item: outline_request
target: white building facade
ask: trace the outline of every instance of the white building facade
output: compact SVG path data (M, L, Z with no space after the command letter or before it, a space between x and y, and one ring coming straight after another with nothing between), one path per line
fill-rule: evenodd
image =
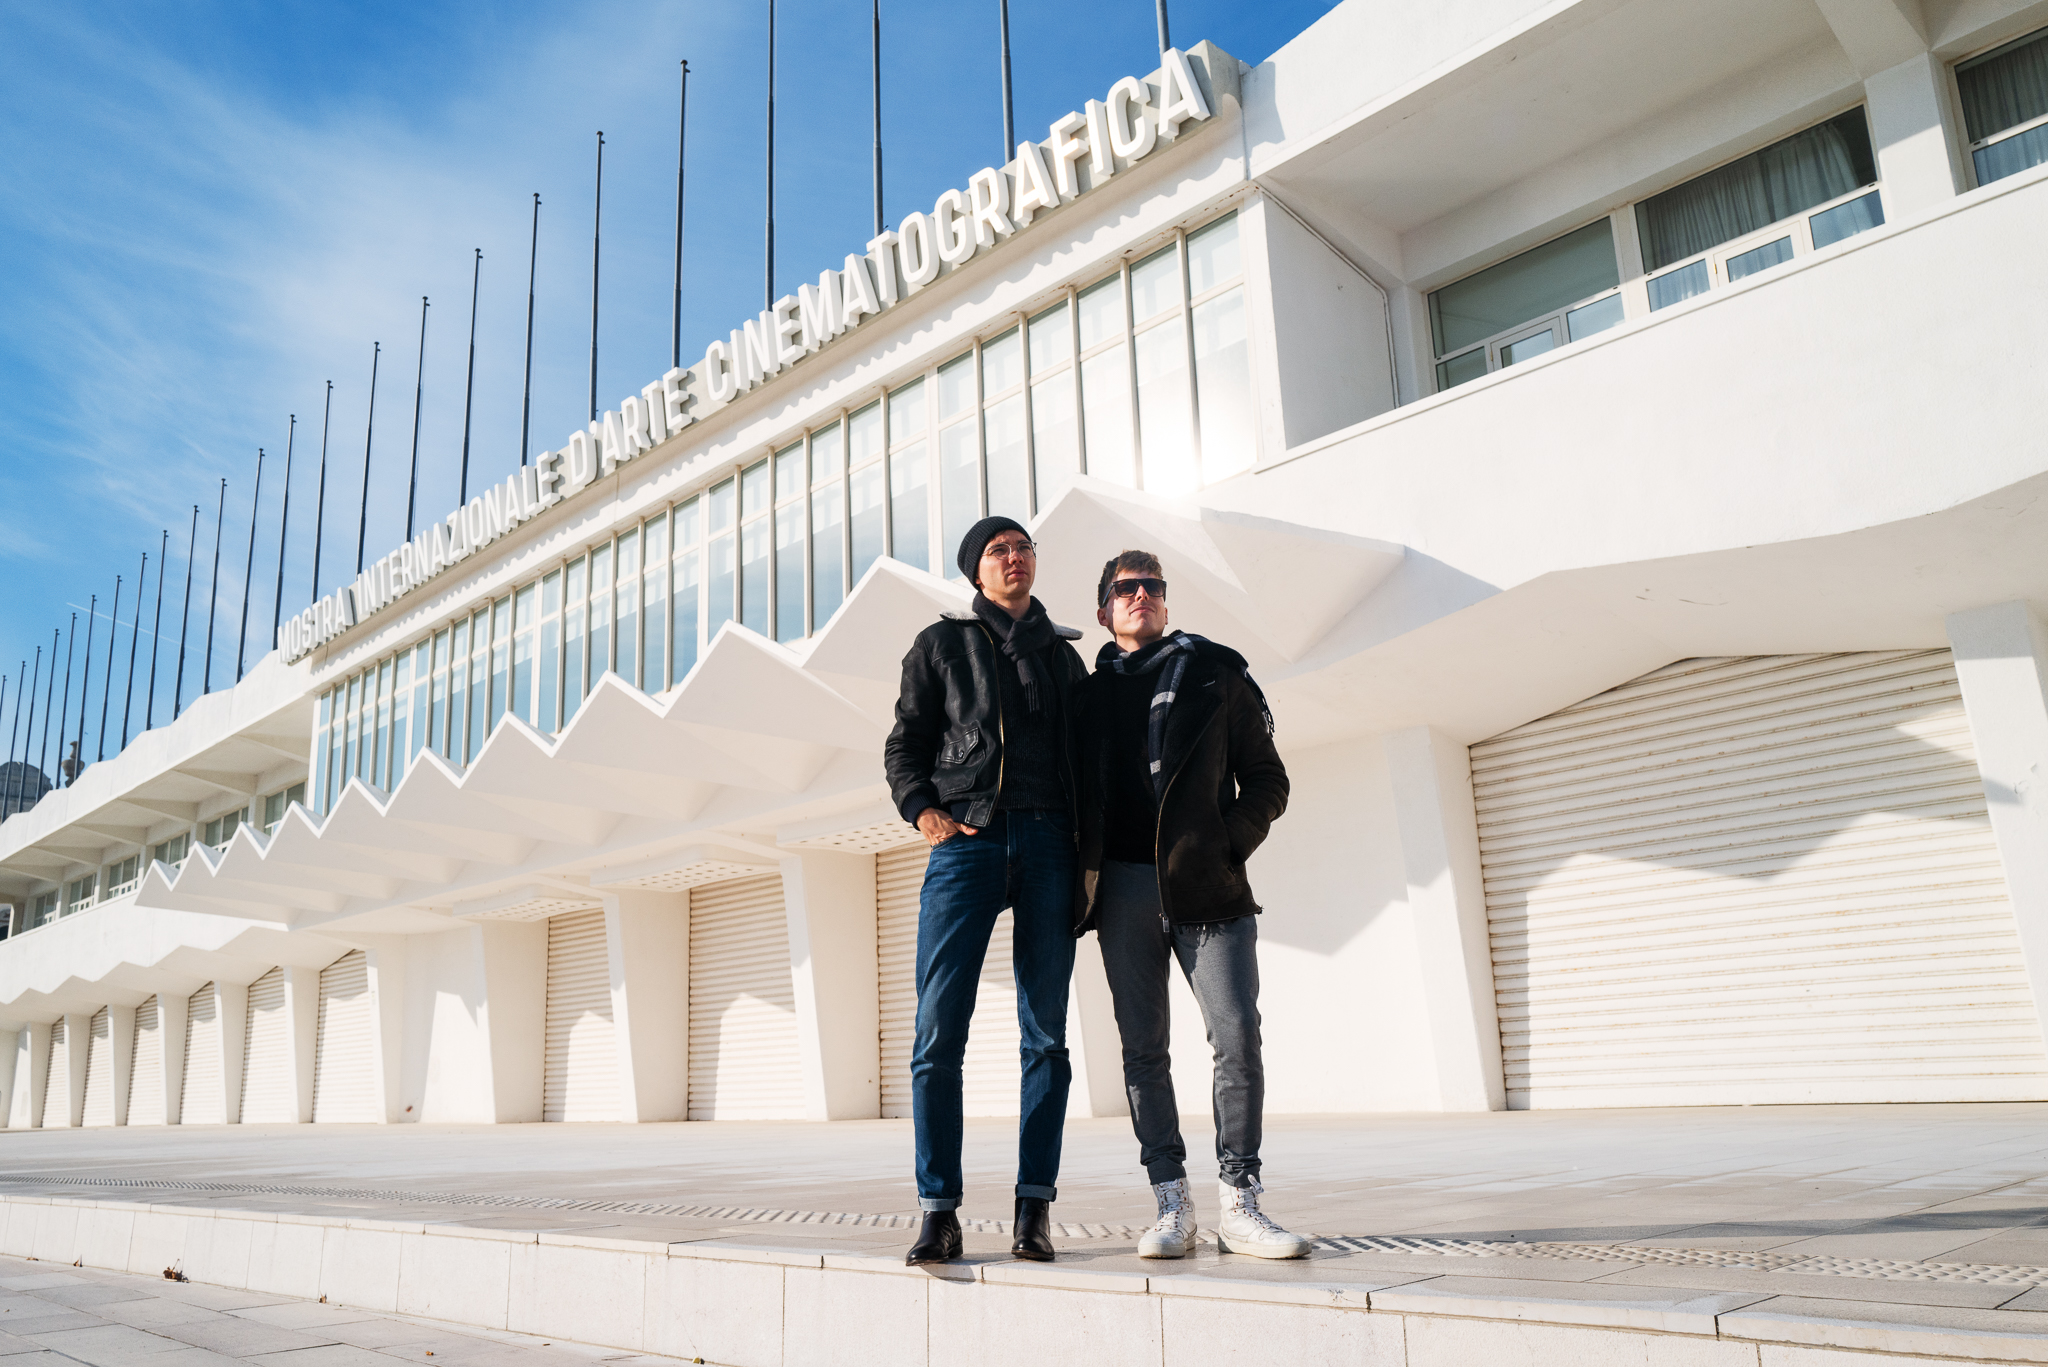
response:
M9 1127L176 1123L836 1119L907 1115L912 952L923 845L889 806L880 763L902 654L918 628L966 599L950 549L985 511L1028 519L1042 547L1039 597L1094 645L1092 585L1107 555L1144 546L1165 561L1174 623L1240 648L1270 695L1295 795L1251 869L1260 898L1269 1108L1281 1112L2048 1098L2048 627L2048 445L2037 410L2048 366L2039 305L2048 281L2048 2L1509 0L1428 11L1348 0L1255 69L1204 43L1122 83L706 349L292 621L251 675L0 825L0 1111ZM1122 1111L1118 1042L1092 937L1079 955L1069 1032L1077 1115ZM969 1113L1015 1112L1016 1029L1004 923L985 966L969 1067ZM1176 1058L1185 1097L1208 1092L1201 1020L1177 985Z

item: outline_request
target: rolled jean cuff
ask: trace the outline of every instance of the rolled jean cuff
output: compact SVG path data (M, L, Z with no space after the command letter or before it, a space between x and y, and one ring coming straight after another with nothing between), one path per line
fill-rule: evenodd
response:
M1187 1173L1184 1163L1170 1159L1157 1161L1146 1166L1148 1180L1153 1186L1187 1178Z
M950 1198L938 1197L930 1198L920 1197L918 1203L920 1210L924 1212L941 1212L957 1210L961 1203L960 1198Z
M1050 1186L1018 1184L1015 1189L1015 1195L1019 1198L1032 1198L1041 1199L1051 1202L1057 1199L1056 1187Z

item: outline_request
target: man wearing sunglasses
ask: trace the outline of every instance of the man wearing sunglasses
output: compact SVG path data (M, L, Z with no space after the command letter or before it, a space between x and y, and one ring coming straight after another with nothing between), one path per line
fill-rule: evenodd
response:
M1075 757L1070 700L1087 675L1071 642L1081 633L1054 625L1032 592L1037 552L1024 527L1006 517L989 517L972 527L959 547L958 568L978 590L968 613L949 613L919 634L905 658L895 724L884 750L894 805L931 846L920 899L916 961L917 1003L912 1071L916 1179L923 1226L905 1261L913 1265L956 1259L961 1253L962 1064L981 969L998 913L1011 908L1021 1056L1019 1155L1012 1253L1024 1259L1051 1260L1050 1222L1071 1073L1065 1038L1068 992L1081 905L1075 838Z
M1097 930L1120 1033L1130 1114L1157 1206L1157 1223L1139 1240L1140 1257L1184 1258L1195 1241L1196 1221L1170 1068L1169 973L1177 961L1202 1012L1214 1054L1213 1100L1219 1179L1218 1246L1226 1252L1282 1259L1306 1256L1310 1242L1275 1225L1258 1206L1264 1080L1259 1016L1256 913L1244 865L1288 804L1289 780L1273 743L1273 722L1264 698L1240 654L1198 636L1168 629L1167 586L1159 560L1147 551L1125 551L1106 564L1098 585L1098 622L1111 632L1081 698L1081 857L1090 924Z

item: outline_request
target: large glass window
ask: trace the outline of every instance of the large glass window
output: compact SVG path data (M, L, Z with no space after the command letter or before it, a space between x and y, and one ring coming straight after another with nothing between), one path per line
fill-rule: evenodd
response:
M772 461L775 555L775 594L774 639L781 641L800 639L808 632L805 610L807 522L805 500L807 489L804 442L799 441L777 452Z
M669 548L670 516L665 512L645 521L641 530L643 562L642 581L640 672L638 682L643 691L651 694L661 692L668 686L667 671L669 654L666 641L669 616L668 598L670 578Z
M843 600L845 575L844 498L845 471L842 456L842 432L837 423L811 434L809 455L812 623L821 630Z
M637 528L620 532L616 542L615 607L613 669L630 683L639 686L639 597L641 585L640 546Z
M1611 220L1603 218L1429 294L1432 339L1439 359L1436 372L1439 391L1605 329L1622 320L1619 277Z
M926 384L921 378L888 394L891 556L917 569L931 569L928 490L931 475L927 454Z
M1077 303L1085 469L1090 475L1127 486L1138 483L1132 436L1131 379L1125 338L1129 328L1123 305L1123 280L1119 273L1081 290Z
M698 660L700 597L703 584L703 557L699 498L692 498L679 506L674 514L673 533L676 548L673 584L671 681L679 684Z
M1635 210L1652 312L1884 223L1879 193L1871 189L1878 177L1864 112L1858 107L1643 201Z
M1079 434L1076 419L1073 366L1073 309L1064 301L1030 319L1027 330L1030 379L1030 421L1037 511L1049 507L1080 472Z
M884 442L882 405L878 401L851 415L847 420L848 504L848 529L850 541L850 584L857 585L874 562L887 554L887 482L883 459Z
M768 462L762 459L742 471L740 497L740 598L739 621L748 628L766 637L769 633L769 565L770 507Z
M711 487L707 497L709 518L705 636L706 642L715 637L722 623L733 619L737 588L736 558L737 510L737 480L729 478Z
M2042 30L1956 65L1956 77L1977 183L1984 185L2048 161L2048 30Z

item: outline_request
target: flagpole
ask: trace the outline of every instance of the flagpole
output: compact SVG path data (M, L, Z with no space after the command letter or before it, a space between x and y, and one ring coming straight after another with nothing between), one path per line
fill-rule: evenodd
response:
M70 616L69 631L65 633L66 645L66 665L62 709L57 725L59 749L59 758L57 773L60 780L64 778L64 763L63 750L68 721L68 695L72 671L72 659L75 648L76 626L75 610ZM47 753L48 718L46 713L46 725L44 757ZM62 782L51 784L53 788L63 786Z
M5 694L7 681L4 676L0 674L0 713L4 713ZM3 772L10 777L13 771L13 740L11 738L7 769ZM4 791L0 791L0 820L4 820L7 814L7 809ZM18 724L20 696L20 680L15 682L16 705L16 719ZM25 674L26 660L21 664Z
M145 731L153 728L153 700L159 648L161 640L161 614L167 556L168 532L165 528L160 539L159 582L153 618L152 655L146 704Z
M1162 55L1169 50L1170 46L1167 0L1155 0L1159 50Z
M202 696L210 693L210 670L217 600L218 575L224 518L224 504L227 482L224 476L220 482L219 506L217 510L216 539L209 599L209 621L206 651L203 667L203 681Z
M199 512L199 505L194 505L191 531L188 537L187 578L184 595L184 605L181 616L181 631L176 678L174 684L173 717L174 722L182 712L182 676L186 660L190 602L193 574L193 556L196 549L196 528Z
M476 248L473 266L472 311L465 396L463 439L461 456L460 503L467 505L467 479L470 451L478 293L480 274L481 248ZM409 531L407 540L412 539Z
M422 309L416 380L416 397L412 439L405 540L410 541L413 535L416 499L419 432L423 398L424 343L427 329L428 297L422 295ZM365 494L367 495L367 458L366 460Z
M272 644L274 648L281 620L281 602L289 518L290 482L295 435L296 418L294 414L289 417L287 463L284 479L278 560L274 598Z
M526 330L525 373L522 402L521 451L522 469L529 464L530 440L530 405L535 295L535 278L537 267L537 240L538 220L541 198L537 191L533 197L532 238L530 248L529 299Z
M10 734L10 748L6 777L10 786L17 781L16 754L21 722L22 685L27 679L28 662L25 657L21 661L15 689L16 708ZM9 792L0 788L0 822L13 813Z
M326 384L326 396L323 411L322 443L316 497L316 542L309 602L317 601L324 528L324 495L333 383L330 379Z
M604 135L600 129L597 134L595 193L593 224L593 263L590 386L590 420L594 422L598 414L598 353L599 275L601 247L602 162Z
M34 671L31 677L28 699L29 703L29 717L23 739L22 768L15 772L14 799L14 809L19 812L22 792L26 776L25 771L28 767L26 755L33 744L36 702L35 694L40 683L40 660L42 651L39 645L36 650Z
M131 654L124 685L124 712L121 751L125 751L128 741L132 716L132 692L133 676L139 645L139 613L140 597L146 586L147 553L141 554L141 562L138 573L138 593L131 635Z
M109 644L103 689L103 702L101 723L98 732L99 742L95 762L104 761L105 735L111 698L111 675L114 664L118 625L118 611L123 580L117 573L116 590L110 615Z
M244 577L244 600L241 613L238 640L236 682L240 682L244 675L247 624L253 566L253 554L256 541L258 514L260 510L260 496L261 476L265 455L264 450L260 447L252 503L251 525Z
M874 172L874 235L879 238L885 230L884 224L880 41L881 33L880 0L873 0L872 33L871 51L873 76Z
M90 597L86 651L81 673L81 711L73 747L73 762L79 766L78 770L67 775L67 786L75 780L77 772L82 772L84 765L82 757L83 734L89 707L89 689L93 639L96 628L96 593Z
M684 231L684 186L687 116L687 80L689 73L688 60L681 60L680 84L677 190L676 201L674 267L674 300L672 314L672 368L680 368L680 332L682 301L682 270Z
M1004 148L998 166L1006 166L1016 154L1014 122L1008 0L998 0L999 15L1001 63L1001 86L1003 105L1003 126Z
M355 572L360 575L363 569L371 455L374 431L374 406L378 367L381 354L381 343L373 343L373 369L368 410L364 470L361 494L361 510L359 516L358 553Z
M766 129L765 295L764 309L772 309L774 305L774 263L775 251L774 228L774 143L775 9L774 0L768 0L768 47Z

